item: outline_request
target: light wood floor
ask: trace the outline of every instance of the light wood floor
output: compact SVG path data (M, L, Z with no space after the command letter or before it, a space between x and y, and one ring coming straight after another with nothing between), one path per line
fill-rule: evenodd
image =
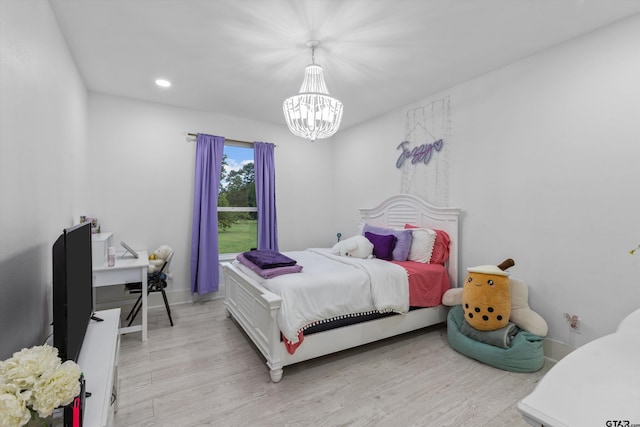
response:
M222 300L205 303L176 305L172 309L175 326L171 328L164 308L150 309L148 341L142 344L139 333L122 336L119 371L118 411L115 418L115 426L165 426L169 427L212 426L475 426L510 427L527 425L516 410L517 402L529 393L551 365L548 361L542 370L533 374L520 374L495 369L459 354L449 347L444 324L285 368L282 382L272 384L264 359L233 320L225 317Z

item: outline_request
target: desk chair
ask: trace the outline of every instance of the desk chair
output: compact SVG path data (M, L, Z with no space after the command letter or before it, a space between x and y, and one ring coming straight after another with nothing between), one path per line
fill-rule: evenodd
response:
M166 294L165 289L167 286L167 274L174 252L171 251L161 268L158 271L148 274L147 293L148 295L153 292L161 292L170 322L171 326L174 325L172 320L170 308ZM140 295L125 320L129 320L128 326L130 327L142 306L142 295ZM139 283L130 283L125 285L129 293L141 293L142 283L138 282Z

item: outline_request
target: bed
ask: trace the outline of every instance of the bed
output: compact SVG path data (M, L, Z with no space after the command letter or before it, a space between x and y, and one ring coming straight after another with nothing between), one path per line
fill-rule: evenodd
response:
M270 370L271 380L276 383L281 380L284 367L293 364L391 337L446 321L448 308L442 305L413 309L404 314L385 315L377 318L306 335L303 343L292 354L283 343L281 329L277 321L283 307L283 298L269 290L236 263L225 261L222 265L225 278L225 306L227 317L233 317L263 355ZM406 224L445 231L450 238L449 255L445 268L451 286L458 286L458 223L459 209L448 207L435 207L413 195L399 194L390 197L375 207L359 209L362 222L373 226L401 230Z

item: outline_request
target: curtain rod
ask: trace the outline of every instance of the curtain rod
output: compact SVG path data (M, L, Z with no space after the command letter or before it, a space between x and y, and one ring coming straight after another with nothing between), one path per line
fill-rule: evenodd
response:
M237 143L252 144L253 146L254 142L245 141L227 138L225 138L225 141L235 142ZM197 138L198 134L199 133L187 133L187 136Z

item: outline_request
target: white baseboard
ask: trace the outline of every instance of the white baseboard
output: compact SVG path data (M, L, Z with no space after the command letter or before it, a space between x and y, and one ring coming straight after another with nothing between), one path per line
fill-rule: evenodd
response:
M224 298L224 288L222 283L219 290L220 291L204 295L192 294L190 289L166 290L167 298L170 305L208 301L209 300L216 300ZM129 294L123 290L118 292L103 292L99 294L96 302L96 306L95 310L103 310L128 306L132 306L138 297L138 294ZM161 294L156 292L149 295L148 304L148 308L160 307L164 307L164 302Z
M576 349L576 348L564 343L554 340L547 338L545 338L543 342L543 349L546 360L547 359L554 362L557 362Z

